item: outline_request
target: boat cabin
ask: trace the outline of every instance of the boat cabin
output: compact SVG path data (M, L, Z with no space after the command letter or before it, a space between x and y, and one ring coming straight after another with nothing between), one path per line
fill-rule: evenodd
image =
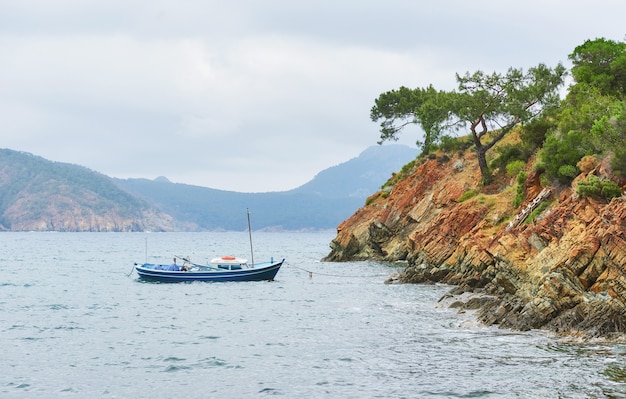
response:
M247 259L239 258L232 256L223 256L219 258L215 258L211 260L211 266L219 269L226 270L240 270L247 267Z

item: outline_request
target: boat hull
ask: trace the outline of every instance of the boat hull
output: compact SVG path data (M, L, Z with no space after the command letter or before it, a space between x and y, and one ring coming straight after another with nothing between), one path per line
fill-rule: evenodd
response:
M178 271L163 270L155 269L156 264L148 264L136 265L135 269L141 279L146 280L162 282L191 282L195 281L214 282L245 281L254 281L273 280L280 269L285 259L278 262L268 262L257 264L253 267L235 270L221 270L216 269L204 270Z

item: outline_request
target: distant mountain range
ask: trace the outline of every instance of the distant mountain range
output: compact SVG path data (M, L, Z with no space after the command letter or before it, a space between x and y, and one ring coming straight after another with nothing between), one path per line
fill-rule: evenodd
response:
M246 208L250 209L253 219L253 229L276 230L314 230L334 228L363 205L366 198L378 190L392 174L417 156L419 150L400 145L372 146L353 159L322 171L309 182L295 189L282 192L254 193L242 193L169 182L168 178L146 179L120 179L112 178L80 166L49 161L31 154L0 148L0 229L14 231L188 231L243 230L247 228Z

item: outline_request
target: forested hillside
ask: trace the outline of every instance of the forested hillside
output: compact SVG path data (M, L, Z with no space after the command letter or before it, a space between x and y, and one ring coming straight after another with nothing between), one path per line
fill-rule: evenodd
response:
M0 230L73 231L138 231L146 229L155 229L171 228L167 218L151 210L146 202L139 199L118 188L108 177L80 166L49 161L34 155L0 148Z
M247 228L246 207L252 211L254 229L287 230L332 229L364 204L366 196L377 190L387 177L416 156L418 150L403 146L379 146L367 150L360 156L322 172L306 185L288 192L260 193L239 193L174 183L162 178L154 180L142 179L114 179L80 166L50 161L31 154L9 150L0 150L0 230L23 231L187 231L210 230L243 230Z
M494 172L514 174L522 186L528 171L524 166L531 158L536 161L531 167L542 175L546 185L551 181L569 184L582 172L588 172L597 166L602 159L608 159L614 175L603 177L604 182L596 182L594 177L578 186L581 194L601 196L607 198L621 195L619 188L626 174L626 43L601 38L587 41L576 47L569 57L572 63L571 75L574 80L563 100L558 97L568 71L560 64L553 68L540 64L527 70L511 68L504 74L479 71L456 76L458 90L439 91L432 87L410 89L404 86L379 95L371 112L371 119L380 123L381 141L394 140L407 124L418 124L425 132L424 141L417 141L423 148L422 156L440 149L445 151L468 148L475 152L482 177L483 189L488 191ZM500 146L511 133L519 134L520 142ZM584 184L599 186L589 191ZM460 139L454 138L458 132L463 132Z

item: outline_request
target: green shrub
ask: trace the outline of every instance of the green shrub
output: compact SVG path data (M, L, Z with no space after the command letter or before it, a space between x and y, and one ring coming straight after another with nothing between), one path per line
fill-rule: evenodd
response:
M567 134L551 134L547 137L544 145L540 153L541 161L547 172L549 177L558 179L561 183L570 184L573 178L577 176L579 172L575 165L581 160L583 156L590 154L583 144L585 135L578 131L573 131Z
M574 178L580 173L579 169L575 166L571 165L563 165L558 168L558 176L562 178L567 178L570 182Z
M506 144L506 145L493 149L498 154L490 163L490 167L493 169L499 168L504 170L511 162L518 161L527 162L536 150L528 145L520 144ZM510 176L514 176L518 173L514 173Z
M489 208L493 208L495 205L495 200L492 196L488 196L484 194L482 194L477 197L477 203L488 206Z
M395 185L399 178L399 174L395 172L392 172L392 176L382 185L380 186L381 190L386 190L384 189L392 187Z
M520 135L523 144L533 149L540 148L545 140L548 132L556 128L555 118L549 117L547 113L544 113L545 116L540 118L535 119L524 126Z
M520 172L524 169L525 165L525 162L520 160L516 160L509 162L506 166L506 170L508 175L511 176L518 176Z
M417 161L418 160L412 160L403 166L400 172L392 172L392 175L380 188L387 191L391 189L396 184L401 180L412 172Z
M403 166L401 170L401 174L404 176L405 176L410 173L413 169L417 161L417 159L414 159Z
M621 196L622 195L622 191L620 187L614 182L609 180L604 180L602 182L606 184L600 184L602 185L601 196L606 199L609 200L612 198L616 198Z
M471 146L471 142L466 138L460 137L458 138L445 135L440 138L440 141L438 147L441 151L449 153L457 151L463 151L467 149Z
M514 145L508 144L493 150L498 154L490 163L490 167L493 169L498 168L503 168L512 161L522 159L522 153L520 145Z
M597 176L593 175L589 175L587 179L579 181L575 192L582 197L587 197L610 200L612 198L621 196L622 194L621 188L614 182L610 180L601 179Z
M463 202L467 200L472 198L478 194L477 190L473 189L470 189L461 195L457 200L458 203Z
M441 137L439 145L439 149L445 152L452 152L458 149L459 143L458 144L459 139L455 138L445 135Z
M527 178L527 173L523 171L518 173L516 180L517 180L516 194L512 205L516 208L520 206L523 202L525 197L525 185Z

